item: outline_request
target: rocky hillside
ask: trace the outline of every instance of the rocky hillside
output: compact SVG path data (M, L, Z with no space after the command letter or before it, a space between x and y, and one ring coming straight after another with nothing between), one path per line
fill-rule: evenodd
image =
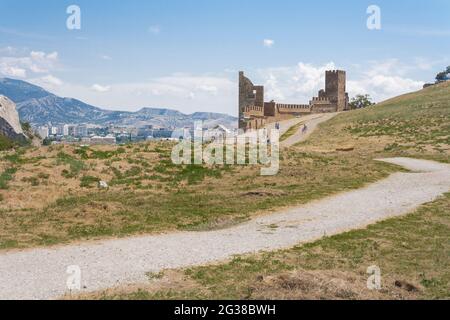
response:
M15 104L10 100L4 96L0 95L0 135L8 138L14 140L25 140L26 138L23 132L19 119Z
M159 108L143 108L137 112L113 111L102 109L85 103L76 99L59 97L39 87L24 81L5 78L0 79L0 94L8 97L17 104L17 107L21 121L30 123L34 125L44 125L50 122L54 124L63 123L88 123L102 125L110 124L123 125L134 125L147 124L158 125L168 127L175 127L192 126L194 121L199 120L204 120L205 126L210 127L220 124L230 127L235 127L237 122L236 118L225 114L213 113L195 113L191 115L184 114L175 110Z

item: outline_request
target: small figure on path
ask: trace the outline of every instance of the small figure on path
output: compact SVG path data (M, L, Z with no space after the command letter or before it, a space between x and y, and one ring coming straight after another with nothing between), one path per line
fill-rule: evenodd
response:
M308 129L307 125L305 124L302 130L302 133L306 133Z

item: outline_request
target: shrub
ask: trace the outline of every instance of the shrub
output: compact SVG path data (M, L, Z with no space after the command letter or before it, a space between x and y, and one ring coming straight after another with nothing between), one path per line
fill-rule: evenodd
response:
M14 175L17 171L17 169L13 167L11 168L7 168L0 176L0 189L4 190L8 189L8 183L12 180Z
M91 188L97 184L99 183L100 179L96 177L90 176L83 176L81 179L80 187L87 188Z
M57 163L58 165L62 164L71 166L70 167L70 171L69 171L65 169L62 171L62 175L66 178L73 178L79 175L80 171L85 169L85 165L84 165L83 161L77 159L61 151L61 152L58 153L57 158Z

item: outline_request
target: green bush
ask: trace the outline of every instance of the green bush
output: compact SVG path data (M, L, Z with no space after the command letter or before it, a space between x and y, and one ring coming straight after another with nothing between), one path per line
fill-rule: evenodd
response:
M0 151L8 150L12 149L15 145L15 143L11 140L8 138L4 136L0 135Z
M90 176L83 176L81 179L80 187L87 188L91 188L97 184L99 183L100 179L96 177Z
M5 190L9 188L8 185L9 182L13 179L14 175L17 171L17 169L13 167L11 168L7 168L0 176L0 189Z
M78 176L81 171L85 169L85 165L83 161L79 160L74 157L67 154L63 152L59 152L57 156L57 164L59 165L63 164L64 165L69 165L70 167L70 171L69 171L65 169L62 171L62 175L66 178L73 178Z
M39 179L36 177L25 177L27 178L22 178L23 183L24 182L27 182L31 184L33 186L37 186L41 183L39 183Z

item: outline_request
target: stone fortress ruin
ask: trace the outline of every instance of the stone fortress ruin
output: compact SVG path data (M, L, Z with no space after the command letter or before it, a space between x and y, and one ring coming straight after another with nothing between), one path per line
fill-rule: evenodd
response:
M274 101L264 102L264 86L254 85L251 80L244 76L244 72L239 71L239 129L248 130L261 128L270 123L286 120L304 115L315 113L325 113L346 111L349 110L349 98L346 89L346 72L339 70L325 71L325 89L320 90L317 97L313 97L309 104L292 104L278 103Z

